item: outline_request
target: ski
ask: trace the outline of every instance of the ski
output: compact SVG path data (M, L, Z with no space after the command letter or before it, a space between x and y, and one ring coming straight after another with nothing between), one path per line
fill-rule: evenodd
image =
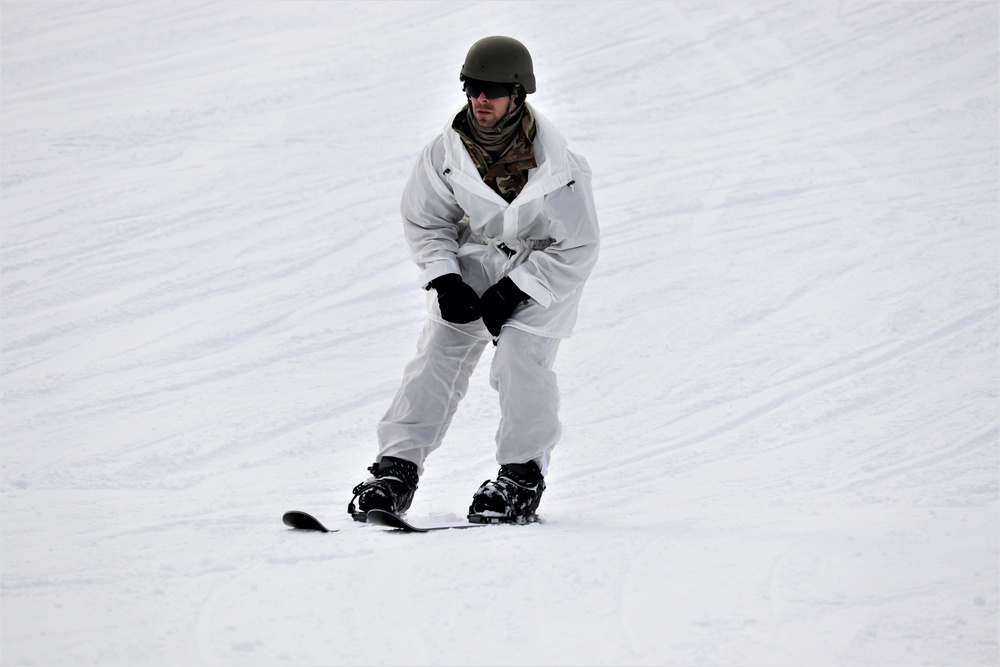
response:
M368 523L409 533L423 533L440 530L475 528L486 524L469 523L465 524L457 523L442 525L420 527L412 525L397 515L383 510L370 510L367 514L367 519Z
M435 525L416 526L397 515L383 510L372 510L367 513L367 523L407 533L423 533L441 530L474 528L495 523L486 521L463 523L452 522ZM303 511L293 510L284 513L282 520L285 525L292 529L328 533L338 532L338 529L327 528L320 520Z
M318 519L307 513L293 510L285 513L282 518L284 524L292 529L315 531L327 533L328 532L337 532L337 529L330 529L323 525Z

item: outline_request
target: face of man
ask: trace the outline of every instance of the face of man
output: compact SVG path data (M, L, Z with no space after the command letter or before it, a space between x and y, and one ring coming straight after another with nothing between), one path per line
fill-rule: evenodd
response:
M472 107L473 114L478 124L484 128L493 128L512 108L512 91L510 87L504 84L485 82L472 79L466 79L464 89Z
M481 93L478 98L469 97L471 105L472 103L473 114L478 124L484 128L492 128L507 114L510 108L512 98L508 96L499 97L491 99L487 97L485 93Z

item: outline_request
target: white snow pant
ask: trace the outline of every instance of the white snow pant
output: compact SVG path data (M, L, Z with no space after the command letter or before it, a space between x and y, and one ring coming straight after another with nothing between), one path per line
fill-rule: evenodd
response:
M467 392L470 377L489 341L474 333L478 328L485 332L480 321L471 325L447 325L428 318L419 340L417 354L405 367L403 382L377 429L380 450L378 460L387 455L417 463L420 473L429 454L440 446L460 402ZM552 369L560 341L556 338L543 337L510 327L504 327L498 339L490 375L490 384L499 394L501 418L496 435L496 457L499 465L536 461L544 475L547 470L550 453L560 439L561 425L558 418L559 398L556 375Z

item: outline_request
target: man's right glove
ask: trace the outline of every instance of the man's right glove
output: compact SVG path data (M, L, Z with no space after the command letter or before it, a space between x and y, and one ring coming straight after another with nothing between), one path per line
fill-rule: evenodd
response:
M480 302L479 297L473 289L463 281L459 274L452 273L438 277L429 283L427 289L433 288L437 293L437 297L442 317L448 322L462 324L473 322L481 317Z

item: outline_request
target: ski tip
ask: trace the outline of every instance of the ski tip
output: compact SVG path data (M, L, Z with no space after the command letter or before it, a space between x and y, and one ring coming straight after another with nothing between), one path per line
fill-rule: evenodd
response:
M367 514L367 522L376 525L398 529L407 530L416 530L411 526L397 515L387 511L376 509L372 509Z
M327 533L328 532L336 532L335 530L331 530L326 527L317 519L311 515L305 512L294 510L284 513L282 519L283 523L290 528L300 530L308 530Z

